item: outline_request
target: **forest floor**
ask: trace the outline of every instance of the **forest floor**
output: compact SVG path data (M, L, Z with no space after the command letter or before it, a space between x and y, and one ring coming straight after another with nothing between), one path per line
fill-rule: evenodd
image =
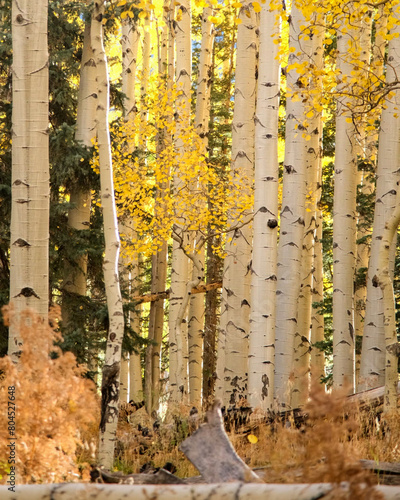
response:
M365 459L377 462L400 462L400 415L381 415L378 408L361 408L355 404L349 405L343 393L328 394L316 386L312 391L310 401L302 414L271 417L259 412L238 411L231 413L230 418L225 417L225 426L230 440L238 454L247 465L261 473L265 470L264 481L270 483L346 482L350 477L358 481L376 482L378 477L362 467L360 460ZM132 411L128 404L121 409L116 454L115 469L127 474L153 471L162 467L182 478L198 476L198 471L179 449L180 443L192 433L203 422L205 416L184 405L169 411L162 422L151 419L143 408Z

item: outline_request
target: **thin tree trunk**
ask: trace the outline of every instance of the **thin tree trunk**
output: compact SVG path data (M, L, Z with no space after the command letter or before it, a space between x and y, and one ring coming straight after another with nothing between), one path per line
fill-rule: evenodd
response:
M87 148L90 148L95 137L96 87L96 78L90 34L90 23L86 23L85 28L78 97L77 124L75 139ZM85 296L87 287L87 254L83 254L74 259L73 265L66 260L64 271L62 310L62 318L64 327L68 327L70 320L69 314L71 305L69 299L70 294ZM73 230L87 230L90 226L91 198L90 190L83 190L80 186L76 186L71 190L70 197L71 207L68 214L68 226ZM71 327L79 327L83 329L83 325L70 325Z
M301 261L301 285L298 306L298 330L295 338L294 367L294 380L292 406L297 408L305 404L308 398L311 368L312 341L311 337L312 321L312 310L314 275L316 267L315 252L317 213L317 201L321 196L321 186L320 182L322 175L321 151L322 137L322 111L313 106L312 110L313 116L310 116L308 121L309 139L306 144L306 181L307 195L305 211L305 228ZM324 36L323 19L317 15L312 17L312 34L310 52L310 59L314 68L321 74L323 70ZM322 77L314 76L308 86L311 94L315 93L314 100L322 96ZM303 45L303 50L307 51L309 44ZM322 273L322 260L317 263L321 266L319 272Z
M303 85L301 78L306 76L295 68L288 71L287 78L288 98L286 110L285 158L284 163L281 220L278 253L277 293L276 302L275 396L279 405L284 408L291 405L291 388L289 382L293 374L293 368L295 339L298 335L298 299L300 292L301 280L302 254L306 192L306 153L308 146L306 139L307 128L302 124L306 120L304 98L301 92ZM303 38L301 26L305 24L305 20L301 10L294 6L292 9L289 36L289 45L296 50L289 55L289 64L308 62L310 55L310 42ZM291 98L291 93L297 97Z
M140 38L137 24L128 17L122 23L122 35L121 39L122 51L122 90L125 96L123 103L124 113L124 119L129 128L133 128L135 118L137 111L135 90L137 63L137 56ZM139 401L143 399L143 392L141 370L140 353L133 352L122 360L121 375L121 400L124 401L128 400ZM129 301L137 288L139 269L138 255L136 253L133 257L123 258L122 268L128 290ZM140 306L137 306L135 311L131 312L129 319L130 326L135 333L140 334ZM123 232L128 240L136 237L135 231L130 220L122 222L123 227ZM132 148L130 144L127 144L128 149Z
M277 23L275 10L270 11L270 5L266 3L262 7L260 22L259 69L257 99L255 122L255 169L254 228L251 285L251 305L250 322L248 399L251 406L266 409L272 408L273 400L275 353L275 311L277 256L278 196L279 170L278 157L278 124L280 81L280 65L277 57L279 46L275 42L279 38L280 28Z
M170 354L169 364L170 370L170 401L176 403L185 400L187 389L187 365L185 351L187 354L187 324L186 313L182 315L180 310L186 293L186 287L189 280L189 263L180 243L174 239L172 253L171 288L169 316L169 332ZM177 90L181 92L177 100L179 117L177 127L177 133L176 146L178 150L178 157L183 154L185 146L179 136L179 131L187 127L190 122L190 98L191 76L191 20L190 3L186 0L179 5L176 20L176 80ZM183 229L186 221L182 220L177 229L178 236L184 241L183 246L189 246L188 234ZM181 187L181 181L178 172L173 179L173 189L178 191Z
M390 256L393 240L397 240L397 230L400 223L400 195L399 186L397 183L397 192L395 209L386 223L383 233L379 251L378 268L377 276L373 277L373 285L381 287L383 299L385 346L385 381L384 408L385 412L396 412L397 408L398 392L397 393L398 381L398 364L400 353L400 345L397 339L396 316L395 299L390 267Z
M382 290L373 284L373 277L377 274L379 263L379 256L384 228L395 206L396 192L394 188L399 178L398 167L400 137L397 114L400 103L400 94L399 90L394 90L394 96L386 102L383 110L380 124L376 187L376 196L370 260L369 264L367 282L367 294L365 324L361 357L359 389L362 390L383 385L385 368L385 344L383 299ZM389 42L386 84L396 81L400 70L400 38L394 38ZM396 242L393 242L390 256L391 260L389 269L392 275L394 266L394 254ZM395 34L400 32L399 25L395 25L390 33Z
M10 300L17 314L29 306L47 323L49 301L48 269L49 261L49 203L50 189L49 185L48 116L48 65L47 34L48 0L39 0L35 3L25 0L12 0L12 38L13 44L12 99L12 202L10 246ZM9 333L9 341L8 352L13 360L17 361L22 344L19 331L11 327Z
M208 142L208 134L210 111L211 69L213 45L213 35L212 24L209 18L212 13L212 8L206 6L203 11L201 22L202 30L202 39L199 66L199 71L196 101L195 126L196 131L202 140L203 153L206 154ZM199 408L201 404L202 388L201 390L202 378L203 345L205 310L205 301L203 296L196 294L191 297L189 306L188 337L189 361L189 399L191 404ZM205 258L205 247L203 244L198 255L202 267L204 270ZM193 269L192 281L196 280L198 271L195 265Z
M92 15L91 34L92 46L95 56L98 103L96 113L96 124L99 153L101 193L101 198L104 228L105 244L105 252L103 264L109 322L102 382L102 405L98 459L99 463L107 469L112 469L118 417L121 353L124 330L124 319L118 273L118 260L120 243L119 239L114 192L110 139L108 122L109 102L109 86L107 62L103 42L103 31L102 20L104 15L105 1L95 2Z
M338 91L344 94L338 98L336 124L335 158L333 230L333 382L336 387L348 386L351 394L354 390L354 363L355 359L354 318L354 282L356 247L356 203L357 171L355 145L356 130L352 120L351 107L351 98L344 96L345 92L352 92L347 83L341 83L338 87ZM337 32L338 45L337 66L340 72L342 82L352 74L353 66L349 60L349 55L359 47L357 37L359 33L356 27L345 33ZM344 13L341 27L345 26L347 20Z
M248 342L250 327L250 272L252 228L248 223L240 229L236 229L228 238L226 246L226 255L224 263L223 288L221 319L221 338L225 337L225 353L223 374L224 386L223 403L227 406L236 406L240 399L247 397L248 362ZM251 2L244 2L239 12L239 18L243 22L238 26L237 45L234 116L232 126L232 161L230 179L235 188L247 190L251 187L254 164L254 123L256 90L257 26L257 19ZM234 226L237 222L234 214L228 217L228 226Z

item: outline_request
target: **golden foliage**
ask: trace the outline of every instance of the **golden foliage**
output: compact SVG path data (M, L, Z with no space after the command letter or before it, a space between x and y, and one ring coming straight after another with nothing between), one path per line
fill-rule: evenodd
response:
M44 324L32 311L24 311L18 317L10 308L3 308L4 320L20 330L23 346L18 364L13 364L8 356L0 359L0 372L2 376L0 386L0 408L7 408L9 397L9 387L13 387L16 407L15 425L16 443L16 470L18 483L70 481L79 479L79 471L75 462L77 450L84 445L94 447L94 443L83 443L82 433L87 431L94 424L98 406L94 385L90 380L83 378L87 368L77 364L75 357L71 352L64 353L53 343L61 339L60 334L56 329ZM10 442L8 427L3 424L0 428L0 465L1 483L7 479L9 450L7 446ZM50 324L57 325L57 310L52 310L50 317Z
M149 93L142 103L141 112L131 121L121 121L115 125L113 133L117 140L117 146L112 150L115 188L119 218L131 220L134 231L134 239L122 233L121 240L124 254L128 256L136 253L153 254L170 238L174 227L179 227L180 236L184 234L197 239L202 235L206 235L208 226L217 232L226 229L227 220L233 220L240 224L252 208L252 188L246 188L234 182L224 182L207 163L204 143L192 125L187 126L187 113L180 101L181 92L176 86L170 90L165 90L165 83L162 78L152 78ZM98 171L98 160L95 156L93 168ZM232 176L240 176L241 172L234 172Z

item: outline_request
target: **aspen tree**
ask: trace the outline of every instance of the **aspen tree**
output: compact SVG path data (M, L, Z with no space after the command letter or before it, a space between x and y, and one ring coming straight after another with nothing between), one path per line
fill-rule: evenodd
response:
M209 18L212 16L212 8L205 7L202 14L201 23L202 38L199 65L199 73L196 99L195 128L197 132L202 140L202 145L205 154L207 148L208 140L208 125L210 114L210 98L211 80L210 76L212 59L213 41L213 30L212 23ZM205 306L205 297L201 294L196 294L191 297L189 305L188 324L189 375L189 399L190 403L198 407L201 405L202 361L203 347L203 337ZM198 257L200 261L200 265L204 270L205 256L205 248L202 244ZM198 271L195 265L193 269L192 281L196 280ZM197 236L196 244L199 243Z
M399 143L400 139L399 132L398 111L400 103L400 95L398 90L393 90L389 96L382 111L379 136L379 145L377 165L376 196L370 260L368 271L366 313L361 359L359 389L364 389L383 385L385 374L385 342L383 297L381 288L374 286L373 279L377 274L378 270L382 239L385 226L390 217L395 205L396 193L395 187L399 177L398 167ZM400 28L398 22L394 22L390 32L393 37L389 42L386 73L386 84L389 85L396 81L400 68L400 60L399 56L400 48ZM389 269L391 277L393 274L395 241L393 241ZM391 15L398 20L398 8Z
M149 340L153 341L148 346L146 351L145 374L145 394L146 408L149 414L154 410L158 410L158 405L160 393L160 360L164 318L164 300L158 300L151 303L149 318ZM171 86L173 82L168 80L168 57L169 41L173 39L171 35L172 25L170 21L171 15L173 8L170 8L170 2L166 0L163 7L164 19L164 25L161 32L161 36L158 34L159 46L158 51L159 55L158 66L158 73L165 78L162 82L162 88L166 90L167 86ZM156 293L165 288L167 272L167 243L164 242L161 249L156 252L152 257L151 284L151 292ZM160 151L171 139L166 130L160 130L158 135L157 144ZM157 191L155 199L156 206L155 211L159 211L159 216L162 216L162 211L166 209L163 204L162 196ZM163 192L166 188L165 184L160 188ZM171 44L173 47L173 40Z
M170 304L169 308L170 380L171 402L181 402L187 392L187 361L186 357L187 349L187 321L184 314L181 320L183 324L178 325L180 310L186 291L186 287L189 280L189 263L185 251L189 246L188 234L184 229L185 220L175 227L176 240L174 239L172 255L171 285ZM190 120L191 57L191 17L190 4L189 0L183 0L178 7L176 18L176 64L175 68L177 89L180 93L178 101L180 115L178 119L176 145L182 156L185 146L179 136L185 128L189 126ZM177 191L182 187L178 173L173 180L173 189Z
M96 87L94 62L90 36L90 23L86 23L85 29L81 65L78 99L77 119L75 139L87 148L91 148L95 135ZM85 296L87 287L87 253L76 258L72 265L68 260L65 264L63 290L62 313L63 325L67 326L69 322L69 309L70 305L68 299L69 294ZM81 186L75 186L70 192L70 202L72 206L68 214L68 227L74 230L87 230L90 225L91 197L90 190L82 190Z
M104 14L105 1L94 2L92 17L91 32L92 49L95 57L97 89L96 125L99 154L101 193L101 200L104 225L105 251L103 265L109 321L109 327L102 378L102 412L100 426L100 436L98 460L101 465L108 469L112 469L118 416L120 370L122 343L124 331L124 319L118 273L118 260L120 244L114 194L110 139L108 122L109 102L109 86L107 62L103 42L103 29L102 22Z
M47 28L48 4L47 0L40 0L36 2L12 0L12 34L13 56L12 87L12 177L11 192L12 198L10 248L10 299L17 313L29 307L35 310L47 323L49 295L48 285L49 239L49 179L48 124L49 120ZM22 343L19 332L10 327L8 352L13 360L17 361Z
M385 225L380 246L377 275L372 278L373 286L381 288L384 316L385 356L385 381L384 408L385 412L397 412L398 388L398 362L400 354L400 345L397 339L397 333L395 313L395 302L392 274L390 269L391 265L390 260L391 247L393 246L393 241L397 236L397 230L400 223L400 197L399 184L397 181L397 186L396 205Z
M129 126L133 128L133 124L137 111L135 89L138 47L140 40L140 36L137 24L129 17L122 20L122 35L121 39L122 51L122 91L125 97L123 102L124 120ZM121 366L121 401L133 400L136 401L142 399L143 392L141 372L140 354L133 352L122 359ZM135 295L135 291L138 281L139 268L138 255L136 254L130 258L121 258L123 274L128 282L129 293ZM121 229L125 236L128 240L135 238L135 231L131 220L123 220L121 223ZM131 328L137 333L140 331L140 307L130 314L129 320Z
M286 113L285 155L284 166L280 234L278 250L278 261L276 311L275 378L275 396L278 404L282 407L291 406L291 392L289 381L293 371L295 337L298 335L298 298L300 293L301 279L300 272L304 230L304 222L306 191L306 170L307 132L306 109L301 89L309 83L299 67L310 58L309 37L302 28L306 23L303 12L294 4L291 13L289 32L289 54L287 78L287 87L288 91Z
M336 387L349 385L349 391L354 392L355 333L354 328L354 282L356 247L356 204L357 170L355 144L356 131L351 110L352 105L356 101L347 95L352 93L351 73L353 69L353 62L358 56L360 32L357 28L357 15L352 4L340 17L340 27L337 34L337 66L339 73L337 91L339 95L337 102L335 153L333 228L333 382Z
M307 196L305 208L305 230L303 238L301 280L301 285L298 306L298 329L296 333L294 349L294 380L292 406L298 407L307 403L310 379L312 343L311 335L312 321L312 306L315 265L315 248L317 216L317 200L321 195L321 186L320 181L322 174L321 152L322 134L322 108L318 109L311 100L319 102L322 95L322 80L320 76L313 76L308 86L310 94L309 100L312 108L306 115L309 121L308 127L309 133L305 154ZM310 42L302 45L304 51L310 50L310 64L317 72L322 73L323 67L323 44L324 36L323 21L320 15L314 15L311 20L310 35Z
M250 270L252 235L252 228L249 223L237 228L228 237L224 264L222 306L221 311L221 325L226 325L220 334L225 339L225 349L224 366L220 367L219 378L224 380L223 401L225 405L235 406L240 398L247 397L249 320L250 308ZM232 161L229 181L235 186L240 185L243 190L251 188L254 164L254 123L256 88L256 77L257 37L256 33L257 21L252 2L243 2L239 11L237 41L234 113L232 127ZM238 223L234 214L228 217L228 227L233 227Z
M221 309L218 328L217 350L217 357L215 365L216 374L215 391L215 397L222 401L224 397L225 373L225 357L226 335L226 324L227 316L226 312L227 304L227 295L226 290L229 289L229 275L225 275L221 296ZM229 102L231 98L232 77L234 69L234 63L235 47L237 38L234 31L231 41L229 58L224 59L223 71L228 83L226 106L229 110ZM216 255L208 245L207 273L209 277L211 268L217 268ZM205 334L205 349L211 351L213 340L211 338L213 331L211 327L207 332L207 317L206 315ZM207 367L209 376L211 373L211 366ZM205 373L203 375L203 389L204 387ZM205 311L207 316L208 310ZM216 318L216 310L215 312L215 320Z
M278 201L278 125L280 78L280 66L277 55L279 46L275 43L279 39L280 29L277 15L266 2L262 7L260 18L258 85L255 121L255 164L254 229L251 282L251 307L250 320L248 397L251 407L259 407L265 410L271 408L273 403L275 326L275 307L277 251Z

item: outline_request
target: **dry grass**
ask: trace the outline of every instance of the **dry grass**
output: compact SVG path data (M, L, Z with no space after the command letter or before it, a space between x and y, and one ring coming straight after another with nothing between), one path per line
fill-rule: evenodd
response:
M94 389L94 384L83 376L86 371L85 367L77 365L75 357L72 353L64 353L53 343L61 338L59 332L45 324L33 313L29 311L23 312L18 318L5 308L3 312L5 321L12 322L19 329L23 344L22 352L19 363L15 366L8 357L0 358L0 372L2 376L0 384L0 408L7 408L9 396L8 387L15 387L17 449L16 454L17 482L24 483L69 481L80 479L80 471L77 465L77 457L81 460L80 470L85 467L85 461L93 460L94 445L93 430L96 426L95 419L100 410ZM0 473L3 484L7 479L6 473L10 470L7 461L10 438L7 425L0 425ZM57 325L57 311L52 311L50 320L52 324Z
M374 410L361 412L357 406L347 405L346 390L338 391L331 394L325 393L323 386L314 383L310 397L310 401L305 409L308 418L300 424L290 420L285 422L277 420L272 424L258 423L263 416L259 413L250 425L252 435L257 437L257 443L251 444L248 438L249 432L231 432L229 436L237 452L250 467L265 467L265 481L269 483L295 483L328 482L338 484L344 481L350 482L351 499L378 498L370 489L378 480L371 472L363 470L360 464L359 459L372 459L378 461L397 461L399 456L400 430L400 420L398 415L385 417L384 422L378 425ZM169 461L175 464L181 477L189 477L199 474L177 449L177 445L188 435L190 423L189 408L181 407L170 413L167 422L162 424L158 434L153 434L149 446L140 450L140 437L131 430L137 425L132 418L133 425L126 423L120 426L119 435L123 448L123 454L119 455L120 464L129 464L130 472L138 472L143 464L150 461L158 468ZM342 498L339 488L335 498Z

